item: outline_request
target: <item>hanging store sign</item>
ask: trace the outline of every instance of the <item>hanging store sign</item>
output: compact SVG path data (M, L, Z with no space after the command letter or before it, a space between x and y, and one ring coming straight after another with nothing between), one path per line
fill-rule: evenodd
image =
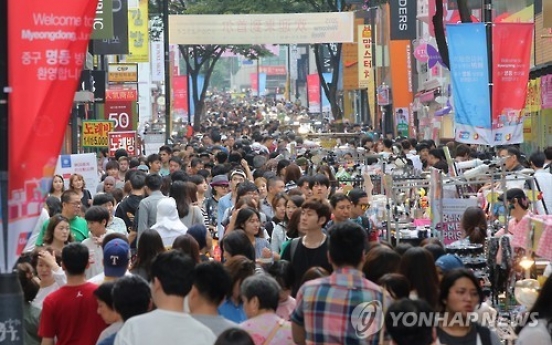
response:
M116 63L114 64L108 64L108 83L138 83L138 65L134 63Z
M124 132L112 132L108 133L109 151L109 155L114 158L115 152L119 149L125 149L129 156L137 156L137 142L136 131L126 131Z
M354 12L329 12L327 13L258 14L232 15L170 15L169 20L169 40L171 44L199 45L210 44L304 44L329 43L354 43ZM416 5L414 4L413 16L415 22L415 15ZM415 4L415 0L409 0Z

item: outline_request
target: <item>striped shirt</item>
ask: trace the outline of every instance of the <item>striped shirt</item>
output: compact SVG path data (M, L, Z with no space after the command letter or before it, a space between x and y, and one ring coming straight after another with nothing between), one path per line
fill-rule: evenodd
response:
M305 328L306 344L346 345L367 344L378 345L380 332L378 332L363 339L357 335L351 317L356 306L362 303L376 300L381 302L383 298L383 293L380 287L364 278L361 271L351 268L339 268L328 277L322 278L307 282L300 288L296 298L297 306L291 316L291 321Z

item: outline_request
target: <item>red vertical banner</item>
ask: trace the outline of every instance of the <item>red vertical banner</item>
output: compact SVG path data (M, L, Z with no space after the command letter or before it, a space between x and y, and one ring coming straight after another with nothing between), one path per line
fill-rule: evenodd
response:
M173 101L173 110L176 115L181 116L187 116L189 111L188 102L188 78L187 74L182 76L173 76L172 79Z
M320 112L321 102L321 88L319 76L318 74L311 74L307 76L307 88L308 102L309 112L314 112L312 113Z
M256 95L258 94L258 89L259 89L258 85L259 80L258 79L258 74L256 73L250 73L250 74L251 94Z
M7 245L9 249L7 266L11 269L19 254L17 248L21 248L20 241L26 242L41 212L44 197L49 190L72 107L73 99L82 68L85 62L87 47L94 22L97 0L59 0L54 2L48 1L18 0L9 2L8 48L9 82L11 89L9 96L9 169L8 206L9 222L8 241Z
M510 144L523 142L523 136L522 109L524 108L529 76L533 29L533 23L495 23L492 28L493 46L493 80L492 103L493 145L499 145Z

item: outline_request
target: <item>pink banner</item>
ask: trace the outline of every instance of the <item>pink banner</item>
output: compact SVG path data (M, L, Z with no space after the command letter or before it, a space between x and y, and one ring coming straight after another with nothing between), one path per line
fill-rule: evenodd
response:
M542 109L548 109L552 108L552 75L541 76L541 103Z
M179 113L188 114L189 109L188 104L188 87L187 76L186 75L182 76L173 76L172 80L173 86L172 84L173 92L173 111L178 114Z
M319 76L318 74L311 74L307 76L307 90L308 98L309 112L320 112L321 100L321 88Z
M492 123L493 130L506 129L507 135L495 135L494 141L495 145L519 143L523 142L523 133L522 110L524 108L529 76L533 29L533 23L494 23L493 28L493 68Z
M40 215L44 198L49 191L61 147L71 112L74 97L80 77L82 68L86 61L86 52L94 22L97 0L73 0L45 1L18 0L9 2L8 9L9 21L8 32L9 40L8 55L10 92L9 98L9 169L8 204L2 207L8 207L9 229L7 241L8 253L8 263L4 262L4 254L0 259L0 264L11 269Z
M250 80L251 90L253 94L257 94L258 90L258 74L256 73L250 73Z

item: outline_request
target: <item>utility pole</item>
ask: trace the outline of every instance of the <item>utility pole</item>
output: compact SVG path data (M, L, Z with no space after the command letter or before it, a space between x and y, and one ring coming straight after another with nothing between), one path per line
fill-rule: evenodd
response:
M165 107L165 143L168 144L171 137L171 130L172 126L171 119L171 101L170 74L171 70L170 61L169 29L169 4L170 0L163 0L163 13L162 17L163 21L163 39L164 43L165 63Z
M488 63L489 69L488 73L489 83L489 93L490 97L489 102L490 109L492 109L493 81L493 62L492 39L492 25L493 27L492 18L492 0L483 0L482 16L483 20L486 24L487 43Z

